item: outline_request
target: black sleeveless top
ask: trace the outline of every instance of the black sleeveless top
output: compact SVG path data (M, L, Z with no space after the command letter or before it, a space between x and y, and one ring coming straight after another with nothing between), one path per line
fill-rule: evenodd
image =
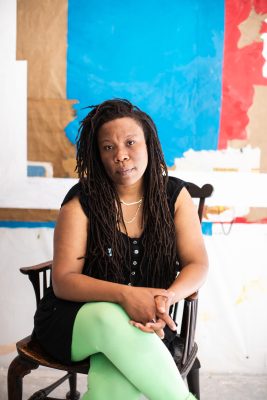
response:
M51 286L45 294L38 307L34 317L34 329L33 334L48 353L52 355L57 360L65 364L71 364L71 346L73 325L77 314L84 302L77 302L69 301L57 298L54 293ZM130 254L127 254L128 265L126 262L125 279L121 283L136 286L149 287L149 278L141 271L140 267L141 261L145 266L145 260L143 260L144 249L142 243L143 232L140 238L130 238L122 233L124 240L129 241L129 250ZM168 177L167 193L168 203L172 217L174 215L174 208L175 202L182 188L187 186L185 182L177 178ZM89 213L87 204L83 204L81 200L81 184L78 183L70 189L62 203L62 206L72 199L77 195L80 200L84 213L88 216ZM85 261L84 274L88 269ZM107 249L108 252L112 253L112 249Z

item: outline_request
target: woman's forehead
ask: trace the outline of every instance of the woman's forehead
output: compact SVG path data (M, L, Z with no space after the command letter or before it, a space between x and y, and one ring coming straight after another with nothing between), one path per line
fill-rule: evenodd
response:
M136 135L134 136L144 135L144 132L141 125L134 119L130 117L123 117L121 118L117 118L113 120L106 122L99 128L98 135L99 140L104 140L105 138L109 138L115 136L127 136Z

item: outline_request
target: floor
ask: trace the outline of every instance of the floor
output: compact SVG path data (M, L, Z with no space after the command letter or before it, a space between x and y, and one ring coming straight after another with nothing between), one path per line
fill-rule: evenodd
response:
M215 374L201 373L201 400L267 400L267 375L248 375L226 374ZM23 400L28 399L33 392L41 389L40 382L43 387L50 385L52 383L51 378L56 375L51 370L39 369L24 378L24 389ZM6 376L7 372L5 369L0 369L0 400L7 400ZM68 386L65 382L61 388L51 394L51 396L65 398L65 395L68 390ZM79 375L78 382L78 388L80 392L85 391L86 385L86 376ZM110 399L102 399L105 400L112 400L112 396Z

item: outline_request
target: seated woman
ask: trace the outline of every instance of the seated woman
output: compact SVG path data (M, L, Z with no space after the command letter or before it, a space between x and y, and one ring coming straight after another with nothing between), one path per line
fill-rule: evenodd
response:
M89 385L83 400L135 400L143 393L149 400L185 400L194 399L182 379L169 351L161 340L167 329L175 331L176 325L169 315L169 306L198 290L205 280L208 262L197 213L186 187L186 183L179 179L169 177L155 126L150 117L127 100L114 99L93 107L81 124L77 145L77 170L80 182L70 190L63 201L55 230L53 267L52 271L53 287L45 295L36 312L34 333L44 348L59 361L67 363L83 360L90 356Z

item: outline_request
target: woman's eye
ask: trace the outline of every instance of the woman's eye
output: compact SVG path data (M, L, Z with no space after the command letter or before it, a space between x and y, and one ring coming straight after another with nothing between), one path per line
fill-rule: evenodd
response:
M111 145L107 145L103 147L105 148L104 149L108 151L112 150L112 146Z
M129 142L128 140L128 145L132 146L135 142L136 141L131 140Z

